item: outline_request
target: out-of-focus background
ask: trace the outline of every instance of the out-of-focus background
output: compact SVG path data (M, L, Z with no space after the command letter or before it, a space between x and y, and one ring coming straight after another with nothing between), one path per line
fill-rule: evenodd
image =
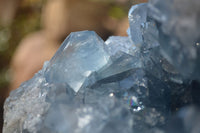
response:
M146 0L0 0L0 132L2 131L3 115L3 102L11 90L18 88L21 83L31 78L38 70L42 68L43 62L50 59L58 48L67 35L71 32L83 30L95 30L105 41L109 35L115 35L126 36L126 31L128 27L128 20L127 16L129 8L134 4L148 1Z

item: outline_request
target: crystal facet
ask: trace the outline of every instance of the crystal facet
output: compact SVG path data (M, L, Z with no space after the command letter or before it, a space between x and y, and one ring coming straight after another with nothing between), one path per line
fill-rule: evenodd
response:
M45 76L47 81L53 83L65 83L69 85L75 92L78 92L79 90L83 85L87 77L93 72L99 69L105 65L108 61L109 60L109 56L105 51L104 49L105 45L103 41L97 34L91 31L81 31L83 32L78 32L72 33L67 37L58 51L55 55L50 61L50 65L49 66L45 72Z
M131 38L136 45L141 45L141 44L143 41L142 36L142 32L141 27L147 20L147 4L145 3L141 4L140 4L132 6L129 12L128 18L129 17L130 30Z

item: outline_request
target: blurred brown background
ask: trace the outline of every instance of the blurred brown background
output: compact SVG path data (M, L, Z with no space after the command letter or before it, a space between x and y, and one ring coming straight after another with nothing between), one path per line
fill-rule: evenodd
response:
M126 36L126 30L128 27L128 21L127 16L129 8L134 4L147 1L145 0L0 0L0 132L2 131L3 115L3 104L4 100L8 95L11 90L18 88L21 83L31 78L38 70L42 68L43 62L50 59L64 39L70 32L84 30L95 30L104 40L111 35L117 35Z

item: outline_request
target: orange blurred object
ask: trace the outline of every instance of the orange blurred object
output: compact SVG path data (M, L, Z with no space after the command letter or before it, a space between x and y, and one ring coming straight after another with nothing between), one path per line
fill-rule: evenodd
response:
M15 15L16 12L18 7L19 7L21 0L0 0L0 24L5 25L7 25L11 24L12 20L14 19Z

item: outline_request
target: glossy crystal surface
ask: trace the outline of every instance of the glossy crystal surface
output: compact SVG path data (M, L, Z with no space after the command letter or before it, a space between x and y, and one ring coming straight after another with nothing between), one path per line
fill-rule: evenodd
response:
M46 69L45 73L45 77L48 82L55 83L65 83L67 84L76 92L82 87L87 77L93 72L99 69L105 65L108 61L109 60L109 56L104 49L105 45L103 41L95 32L89 31L83 31L79 32L71 33L66 39L58 50L54 57L50 60L50 64L48 68Z

